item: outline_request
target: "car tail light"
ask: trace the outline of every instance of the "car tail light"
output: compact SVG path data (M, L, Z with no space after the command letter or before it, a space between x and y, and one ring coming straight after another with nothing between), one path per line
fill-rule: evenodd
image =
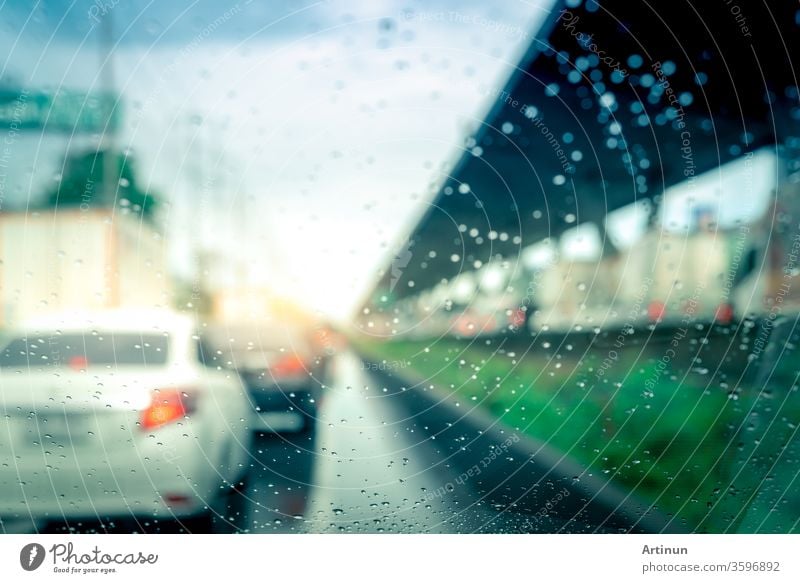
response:
M177 494L167 493L162 496L162 499L168 507L172 508L187 507L191 506L195 501L192 497L182 494Z
M150 405L142 411L140 423L143 429L151 430L176 421L194 412L196 408L195 397L189 393L175 389L157 391L153 393Z
M526 308L518 308L510 312L509 319L509 326L513 328L518 328L522 327L525 323L526 315Z
M733 306L729 303L723 303L718 306L715 314L715 318L719 323L724 324L729 324L732 322L734 314Z
M651 322L660 322L664 318L666 311L666 307L664 303L657 300L654 300L649 304L647 309L648 317Z
M72 369L78 371L85 370L88 366L88 361L86 357L82 355L76 355L69 358L68 362L68 366Z
M289 376L301 374L306 371L306 366L304 361L296 354L288 354L283 356L273 364L271 365L270 370L274 376Z

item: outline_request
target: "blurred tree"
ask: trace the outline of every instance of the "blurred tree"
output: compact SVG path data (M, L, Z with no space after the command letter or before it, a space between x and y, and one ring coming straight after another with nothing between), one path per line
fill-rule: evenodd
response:
M114 154L113 172L111 188L105 185L105 151L91 151L67 157L63 174L53 190L47 193L46 204L51 207L90 207L109 208L115 205L142 216L151 221L158 205L158 197L151 192L143 189L136 177L134 160L129 156L118 153Z

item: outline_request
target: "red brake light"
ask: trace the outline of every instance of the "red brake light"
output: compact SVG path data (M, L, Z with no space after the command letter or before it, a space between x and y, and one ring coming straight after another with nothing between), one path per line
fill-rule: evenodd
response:
M526 310L523 308L518 308L513 310L509 316L509 326L514 328L518 328L522 326L525 322Z
M715 315L715 319L722 324L729 324L732 322L734 314L733 306L728 303L722 303L717 309Z
M653 300L648 306L647 313L648 311L648 317L651 322L660 322L664 317L666 312L666 308L665 304L657 300Z
M305 373L306 367L304 362L297 354L287 354L274 363L270 368L271 372L276 376L287 376Z
M195 411L194 397L183 391L170 389L171 390L163 390L154 392L149 406L141 414L141 424L142 428L147 430L154 429L178 420Z
M68 363L69 367L73 369L78 371L85 370L88 366L88 360L85 356L81 355L77 355L69 358Z

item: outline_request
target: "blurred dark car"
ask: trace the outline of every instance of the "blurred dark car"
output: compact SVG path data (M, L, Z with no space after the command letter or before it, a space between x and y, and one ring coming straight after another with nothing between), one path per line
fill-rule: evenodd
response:
M326 354L318 348L311 330L281 322L265 325L229 326L218 326L208 330L204 337L226 365L237 370L246 386L254 411L251 426L254 431L268 433L309 431L314 427L326 363Z

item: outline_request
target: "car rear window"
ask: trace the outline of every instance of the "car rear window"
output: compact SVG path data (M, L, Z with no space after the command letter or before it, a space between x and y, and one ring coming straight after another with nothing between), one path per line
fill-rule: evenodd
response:
M309 358L311 351L306 331L283 324L268 326L221 326L207 329L203 334L205 360L213 359L230 363L237 366L269 362L270 356L279 353L295 354L304 358Z
M10 341L0 353L0 368L12 367L67 366L80 368L102 365L162 365L167 362L169 336L154 334L88 332L84 334L47 334L18 337Z

